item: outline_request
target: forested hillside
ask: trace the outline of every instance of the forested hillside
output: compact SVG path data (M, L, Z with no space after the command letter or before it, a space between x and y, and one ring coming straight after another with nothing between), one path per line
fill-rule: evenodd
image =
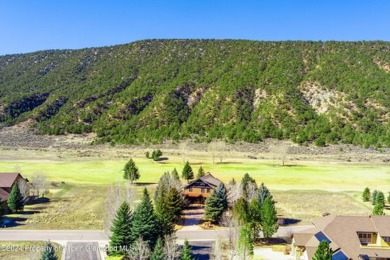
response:
M42 51L28 54L0 56L0 124L4 126L22 123L38 129L41 134L56 134L96 132L100 142L131 143L160 142L167 139L180 139L191 138L198 141L209 141L216 138L222 138L230 142L241 140L249 142L258 142L266 138L290 139L301 144L313 142L320 146L330 143L351 143L365 146L390 146L390 42L263 42L228 40L148 40L118 46L77 50Z

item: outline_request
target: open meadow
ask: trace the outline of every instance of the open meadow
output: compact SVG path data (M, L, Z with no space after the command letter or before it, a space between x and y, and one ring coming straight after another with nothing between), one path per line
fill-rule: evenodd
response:
M377 189L389 193L390 181L390 166L385 164L351 163L347 162L295 161L287 161L284 167L279 160L265 160L251 159L244 157L224 157L221 163L213 163L212 155L207 153L187 153L185 157L173 152L164 154L162 161L158 162L145 158L144 151L133 152L126 158L94 157L78 157L71 154L42 151L22 150L7 150L0 157L0 172L21 172L24 177L31 178L37 173L46 176L51 185L49 194L50 202L26 206L26 213L13 216L15 223L13 228L32 229L103 229L104 204L109 186L116 182L124 182L122 175L123 166L131 156L139 168L141 176L138 182L141 190L145 184L151 191L161 175L176 168L180 174L185 160L189 160L192 165L195 174L200 166L225 182L235 178L238 182L245 173L249 173L259 183L264 182L274 195L277 202L278 211L281 216L290 219L291 224L306 224L323 213L367 215L371 213L372 205L361 201L360 194L367 185L372 190Z

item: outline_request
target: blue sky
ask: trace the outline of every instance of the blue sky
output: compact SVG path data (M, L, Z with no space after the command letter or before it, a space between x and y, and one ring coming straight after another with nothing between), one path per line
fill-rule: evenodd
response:
M93 0L64 0L60 1L50 0L0 0L0 55L5 54L28 52L47 49L79 48L112 45L145 39L166 38L205 38L228 39L273 40L345 40L349 41L360 40L381 40L390 41L390 0L273 0L264 1L196 0L166 1L130 0Z

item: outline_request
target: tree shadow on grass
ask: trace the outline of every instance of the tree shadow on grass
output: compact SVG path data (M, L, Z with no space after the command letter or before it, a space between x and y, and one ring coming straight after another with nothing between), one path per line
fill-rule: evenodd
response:
M302 221L300 219L288 218L283 218L279 220L280 224L279 222L280 226L284 226L293 225L298 223Z
M20 222L24 222L28 219L27 218L19 217L11 217L5 216L7 217L3 217L0 221L0 227L3 228L8 228L24 225L26 224Z
M153 182L137 182L133 184L136 186L145 186L154 185L157 183Z
M49 198L43 197L38 197L34 196L36 197L32 197L24 204L27 205L31 205L40 204L49 203L51 200Z

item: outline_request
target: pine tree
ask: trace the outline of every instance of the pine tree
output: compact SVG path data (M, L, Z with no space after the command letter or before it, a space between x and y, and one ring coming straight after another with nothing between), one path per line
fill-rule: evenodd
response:
M185 165L182 172L182 178L188 181L191 179L195 178L194 177L193 171L188 161L185 164Z
M263 234L266 239L270 238L277 231L278 227L277 220L278 222L277 215L277 214L272 196L273 195L269 195L265 200L261 206L260 214L261 216L261 223Z
M181 255L180 260L192 260L194 259L192 255L191 248L189 245L189 244L187 240L185 240L184 243L182 250L182 251Z
M332 255L333 253L330 247L329 246L328 242L324 241L321 241L312 259L315 260L330 260L332 259Z
M372 204L375 205L376 203L376 197L378 193L378 191L376 190L374 190L371 196L372 196Z
M141 201L137 206L135 210L133 216L132 225L132 236L133 242L139 238L141 238L149 244L150 248L153 248L158 238L158 221L154 212L153 206L148 193L147 189L145 188L143 193L143 197Z
M202 166L200 166L200 169L199 167L198 172L196 177L197 179L202 177L205 176L205 172Z
M178 173L175 167L172 172L172 176L173 175L175 179L180 180L179 174Z
M372 213L374 215L384 215L384 205L380 203L377 203L374 207Z
M58 258L55 253L55 249L54 248L50 242L51 241L48 241L45 246L44 250L42 251L41 260L57 260Z
M132 183L137 180L138 180L140 176L139 171L137 167L132 159L130 159L126 164L123 170L124 172L124 179L130 180Z
M150 260L164 260L166 259L166 255L164 249L164 240L163 242L162 238L158 238L157 242L152 254L151 253Z
M173 233L175 224L180 217L182 212L184 203L182 198L179 193L175 188L171 188L168 193L158 197L156 201L156 215L159 222L159 226L161 231L161 234L165 235L169 235Z
M13 186L8 198L7 203L8 207L12 212L16 212L23 209L24 206L23 197L17 184L13 185Z
M177 221L180 217L182 213L184 207L184 203L183 199L180 194L175 188L171 188L168 193L165 199L167 206L168 210L173 213L175 217L175 221Z
M253 185L256 187L257 187L256 181L252 178L250 176L247 172L243 177L241 181L241 186L242 196L247 199L248 199L249 195L248 193L249 189L250 186Z
M205 204L205 218L214 222L218 222L220 219L224 211L226 210L227 206L227 197L226 190L223 184L222 182L215 190L211 195L210 197L206 199Z
M266 184L262 183L261 184L258 189L257 192L257 199L260 205L262 205L267 197L270 195L270 191L269 190L265 185Z
M363 192L362 197L363 201L365 202L369 201L369 200L371 196L371 195L370 191L368 187L366 187Z
M379 191L378 191L376 195L375 200L376 200L375 205L380 204L385 205L385 197L383 192Z
M242 197L240 197L236 202L233 207L233 217L237 220L240 225L243 225L249 223L250 219L249 212L249 207L248 203L246 199Z
M109 249L110 255L125 255L127 250L129 250L130 246L134 240L132 237L131 227L132 217L131 213L130 208L127 202L123 202L119 208L113 221L111 229L112 233L110 240L110 245Z

